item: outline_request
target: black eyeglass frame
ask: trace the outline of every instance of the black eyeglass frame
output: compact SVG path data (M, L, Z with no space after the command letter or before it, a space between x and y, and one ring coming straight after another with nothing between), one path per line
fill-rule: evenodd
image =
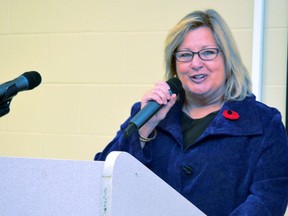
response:
M224 51L220 48L216 48L217 47L213 48L206 48L202 49L197 52L189 51L190 50L175 51L173 54L173 55L177 61L182 62L189 62L193 60L195 54L197 54L201 60L206 61L213 60L218 57L219 52L220 52ZM208 51L211 50L215 50L216 52L216 53L215 57L211 58L203 58L203 56L201 56L201 53L205 52L203 51ZM191 53L191 59L183 61L184 60L179 60L178 55L177 57L177 53L185 53L183 52L187 53Z

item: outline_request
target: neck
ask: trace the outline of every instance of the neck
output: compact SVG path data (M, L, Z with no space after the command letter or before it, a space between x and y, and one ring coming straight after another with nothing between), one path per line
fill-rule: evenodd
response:
M216 111L220 110L222 106L224 103L223 97L215 98L211 100L208 100L204 98L199 99L195 98L187 98L186 96L186 98L183 105L183 111L187 114L194 119L202 118L211 113Z

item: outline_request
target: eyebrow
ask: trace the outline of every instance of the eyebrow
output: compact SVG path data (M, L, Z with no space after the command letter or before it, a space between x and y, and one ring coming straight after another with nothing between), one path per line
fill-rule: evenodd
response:
M212 48L219 48L219 46L217 45L206 45L204 46L200 49L198 51L205 49ZM193 51L189 48L182 48L184 49L175 50L178 51L191 51L191 52Z

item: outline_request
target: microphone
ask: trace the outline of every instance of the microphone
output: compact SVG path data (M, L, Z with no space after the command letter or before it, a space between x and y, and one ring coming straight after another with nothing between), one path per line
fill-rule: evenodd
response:
M26 90L30 90L36 87L40 84L42 79L40 74L38 72L34 71L29 71L31 72L26 72L21 75L13 80L4 83L0 85L0 117L4 116L5 115L10 112L10 106L9 108L12 99L18 92Z
M151 101L147 103L144 108L141 109L130 121L127 128L125 129L124 133L125 137L127 137L131 135L134 132L143 126L152 116L156 114L163 105L158 104L156 101ZM178 95L182 89L182 85L181 81L177 78L172 78L167 81L167 83L170 88L169 92L171 96L174 93Z
M36 87L40 84L42 79L40 74L38 72L34 71L29 71L31 72L26 72L21 75L13 80L6 82L0 85L0 104L10 99L16 95L17 95L18 92L26 90L30 90Z

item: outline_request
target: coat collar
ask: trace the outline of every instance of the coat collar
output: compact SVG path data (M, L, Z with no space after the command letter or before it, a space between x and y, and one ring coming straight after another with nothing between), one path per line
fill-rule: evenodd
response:
M229 101L225 102L222 108L217 115L210 125L199 138L198 141L210 135L218 135L241 136L245 136L262 134L262 126L256 109L255 96L253 95L246 98L242 101ZM183 100L179 99L169 112L164 120L162 120L158 126L162 129L167 131L181 144L183 139L182 134L180 123L182 111ZM236 120L225 118L222 113L226 110L231 110L238 113L240 117Z
M262 125L259 118L256 107L255 98L254 94L253 96L248 97L242 101L229 101L224 104L222 108L205 132L205 133L210 134L225 134L233 136L244 136L262 134ZM230 110L239 113L239 119L233 120L224 117L222 113L226 110Z

